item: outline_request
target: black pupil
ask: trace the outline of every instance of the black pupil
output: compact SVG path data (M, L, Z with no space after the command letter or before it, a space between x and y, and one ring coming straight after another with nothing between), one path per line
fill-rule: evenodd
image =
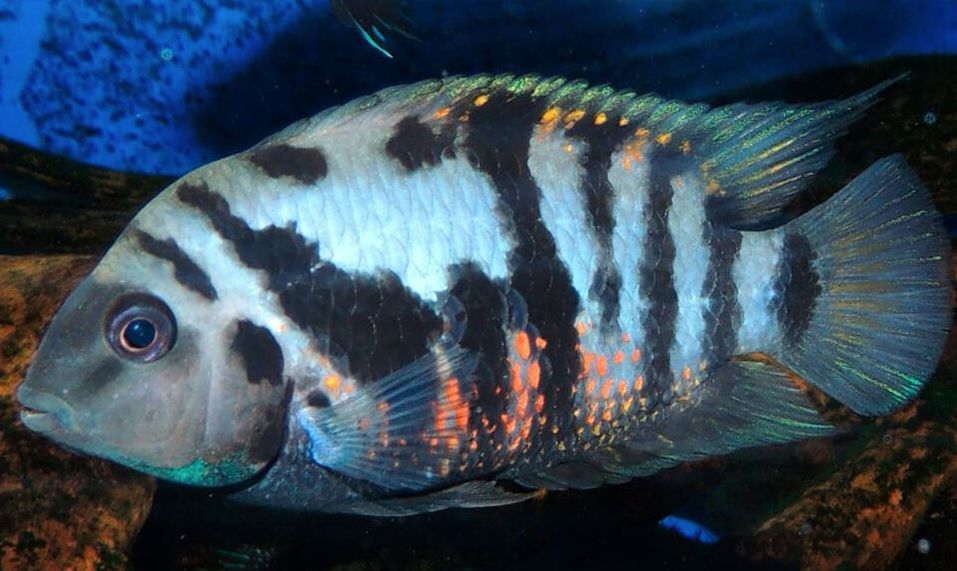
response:
M150 346L156 340L156 329L153 323L146 319L140 318L131 321L123 331L123 338L125 342L130 348L137 349L144 349Z

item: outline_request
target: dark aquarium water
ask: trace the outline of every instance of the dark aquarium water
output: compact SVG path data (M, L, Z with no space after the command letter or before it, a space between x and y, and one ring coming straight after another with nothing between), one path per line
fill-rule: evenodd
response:
M0 0L0 569L273 570L725 569L952 569L957 550L957 337L953 329L957 234L957 4L951 1L703 0ZM716 157L770 156L797 146L834 146L833 155L795 152L780 163L747 163L739 177L764 176L816 161L810 172L754 186L754 195L802 185L769 217L733 230L771 230L819 205L885 156L899 155L930 193L938 251L942 300L930 316L915 310L881 330L856 329L808 359L891 370L903 355L929 363L919 395L889 386L895 406L875 407L853 390L836 392L789 371L787 390L772 398L760 382L747 393L720 392L717 413L661 435L659 441L696 450L637 476L599 487L580 473L562 475L575 490L499 470L501 494L533 493L523 502L474 509L454 508L466 500L432 503L453 509L405 516L321 513L312 502L236 501L248 487L269 487L269 499L300 491L314 480L271 478L288 460L276 451L258 472L222 487L195 487L153 479L146 461L135 471L82 453L85 443L56 445L24 426L21 384L54 315L69 292L95 267L139 209L175 179L202 165L242 151L300 119L388 87L428 79L501 73L556 76L708 106L769 102L795 105L851 98L887 80L897 80L859 105L836 131L801 123L751 151L745 137L727 136L738 148ZM393 158L410 171L436 169L462 156L502 189L530 169L533 130L629 123L624 114L563 115L547 106L517 117L493 95L470 97L463 125L490 109L527 127L462 138L421 125L391 139ZM340 379L288 379L294 359L253 319L244 334L204 350L242 354L249 395L276 380L285 406L298 398L295 387L317 382L307 402L317 410L337 409ZM540 322L559 310L555 281L523 289L517 277L501 294L518 353L552 357L549 365L516 381L530 385L561 376L558 342ZM577 174L558 185L591 197L588 223L562 229L583 242L602 223L628 227L615 206L600 206L603 189L615 190L611 162L628 142L586 132L587 149L555 162L554 171ZM140 260L158 256L174 265L175 281L216 302L245 279L265 297L280 295L241 272L220 276L179 248L189 227L173 211L163 224L168 239L140 238L143 251L113 272L132 283ZM259 153L263 192L279 194L293 183L335 178L336 161L322 156ZM391 496L418 507L416 491L389 492L389 469L364 473L327 467L315 485L334 494L377 500ZM781 327L802 329L828 275L816 273L820 259L794 246L792 271L780 284L809 284L781 310ZM354 369L373 377L383 349L361 353L365 325L329 314L332 341L317 350L323 367L337 364L336 344ZM48 329L68 346L58 366L84 372L85 351L109 351L111 322L76 320ZM206 209L216 233L236 243L267 240L236 212L200 192L181 202ZM271 227L293 238L254 250L270 260L258 266L281 282L304 251L305 222ZM631 158L639 162L648 149L671 148L675 160L694 155L690 141L706 136L648 115L651 137ZM133 361L165 331L162 316L123 326L118 343ZM865 245L853 252L902 284L922 280L894 272L926 254L919 246L899 248L883 260ZM455 315L484 319L467 301L481 294L456 291L455 303L436 312L437 336L456 333ZM518 211L507 227L552 223L516 188L495 212ZM772 405L799 391L814 414L776 420ZM663 223L647 225L671 236L657 257L682 256L681 229L693 221ZM614 307L627 276L605 273L601 255L585 256L581 266L615 286ZM881 237L882 226L930 212L929 202L921 210L866 222L869 205L860 207L864 227ZM370 328L417 329L381 303ZM682 278L650 268L647 291L679 291ZM308 458L315 433L284 427L277 430ZM605 396L641 389L639 380L589 387L585 375L581 388ZM637 354L612 352L596 369L640 361ZM889 285L853 282L848 295L877 295ZM299 304L336 306L316 285ZM697 270L717 285L722 274L704 257ZM754 440L749 433L770 418L775 436ZM396 286L384 279L371 285L378 303ZM333 293L361 301L359 279ZM88 384L119 373L117 365L89 372ZM945 323L931 342L921 335L921 323ZM394 379L407 344L398 348L385 377ZM730 134L748 119L741 115L715 127ZM131 397L126 415L146 416L144 405ZM838 427L827 437L807 438L822 423ZM684 330L677 325L652 331L678 340ZM410 232L395 230L395 249L404 249ZM236 426L259 409L235 408ZM436 120L461 111L452 104L435 111ZM732 269L733 251L723 281L742 283ZM500 142L501 154L483 154L489 140ZM590 416L566 402L568 419ZM149 436L158 444L176 439L158 430ZM372 132L384 123L372 119L356 127ZM664 309L651 318L655 327L670 314ZM181 401L166 398L174 419ZM509 272L524 254L517 245ZM759 364L774 358L747 352ZM771 120L753 132L775 131ZM515 172L499 167L519 158ZM380 339L407 342L402 333Z

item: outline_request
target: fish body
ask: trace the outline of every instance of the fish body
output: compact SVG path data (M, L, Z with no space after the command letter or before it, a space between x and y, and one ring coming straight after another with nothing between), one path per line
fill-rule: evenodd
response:
M179 483L234 487L246 501L293 509L396 515L454 507L500 505L529 497L497 486L504 479L530 489L588 488L647 475L682 462L755 446L829 435L834 431L787 376L796 373L861 414L888 413L913 397L935 368L949 324L948 246L940 218L923 187L898 156L880 160L824 204L787 223L781 211L831 155L833 140L872 103L885 84L846 100L813 105L739 104L714 109L552 78L477 75L388 89L297 123L253 148L186 174L144 208L56 315L18 394L27 426L69 446ZM762 352L761 362L740 358Z

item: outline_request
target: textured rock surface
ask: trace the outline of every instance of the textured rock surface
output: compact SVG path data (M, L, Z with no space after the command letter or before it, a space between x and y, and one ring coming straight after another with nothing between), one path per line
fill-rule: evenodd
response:
M88 459L72 454L29 432L20 423L13 395L36 349L41 331L73 284L89 270L95 259L83 256L10 257L0 256L0 569L62 569L87 570L122 569L126 567L128 548L147 515L155 486L151 479L101 461Z

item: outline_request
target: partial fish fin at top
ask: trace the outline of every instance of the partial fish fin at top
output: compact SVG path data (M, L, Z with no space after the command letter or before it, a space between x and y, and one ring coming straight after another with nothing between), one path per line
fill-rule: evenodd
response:
M416 38L411 32L411 20L409 16L408 6L406 0L332 0L331 5L333 12L345 25L354 27L365 41L382 54L390 59L394 57L386 46L388 41L387 34L394 33L412 39Z
M784 245L777 311L784 335L775 357L798 374L859 414L873 415L886 414L914 397L936 368L951 322L951 254L942 222L927 191L900 156L890 156L875 163L827 201L783 227Z
M806 105L789 105L778 103L750 104L735 104L711 110L701 118L695 129L705 142L701 166L709 194L709 217L713 221L738 230L762 229L781 224L783 210L829 160L834 153L834 141L875 102L882 91L904 77L899 76L845 100Z
M467 453L467 428L474 398L472 373L479 361L475 354L456 345L442 346L386 377L363 388L349 398L332 406L303 408L298 414L298 422L309 438L311 458L318 464L350 477L372 483L388 490L403 491L419 491L447 484Z
M530 477L516 479L519 483L554 489L571 488L593 488L604 484L622 482L638 476L646 476L681 463L729 453L743 448L782 443L833 435L836 430L823 420L808 398L793 384L784 371L766 363L747 361L729 361L719 366L704 380L688 402L676 404L661 412L661 421L649 428L657 438L639 438L640 450L627 444L606 449L592 462L561 465Z

